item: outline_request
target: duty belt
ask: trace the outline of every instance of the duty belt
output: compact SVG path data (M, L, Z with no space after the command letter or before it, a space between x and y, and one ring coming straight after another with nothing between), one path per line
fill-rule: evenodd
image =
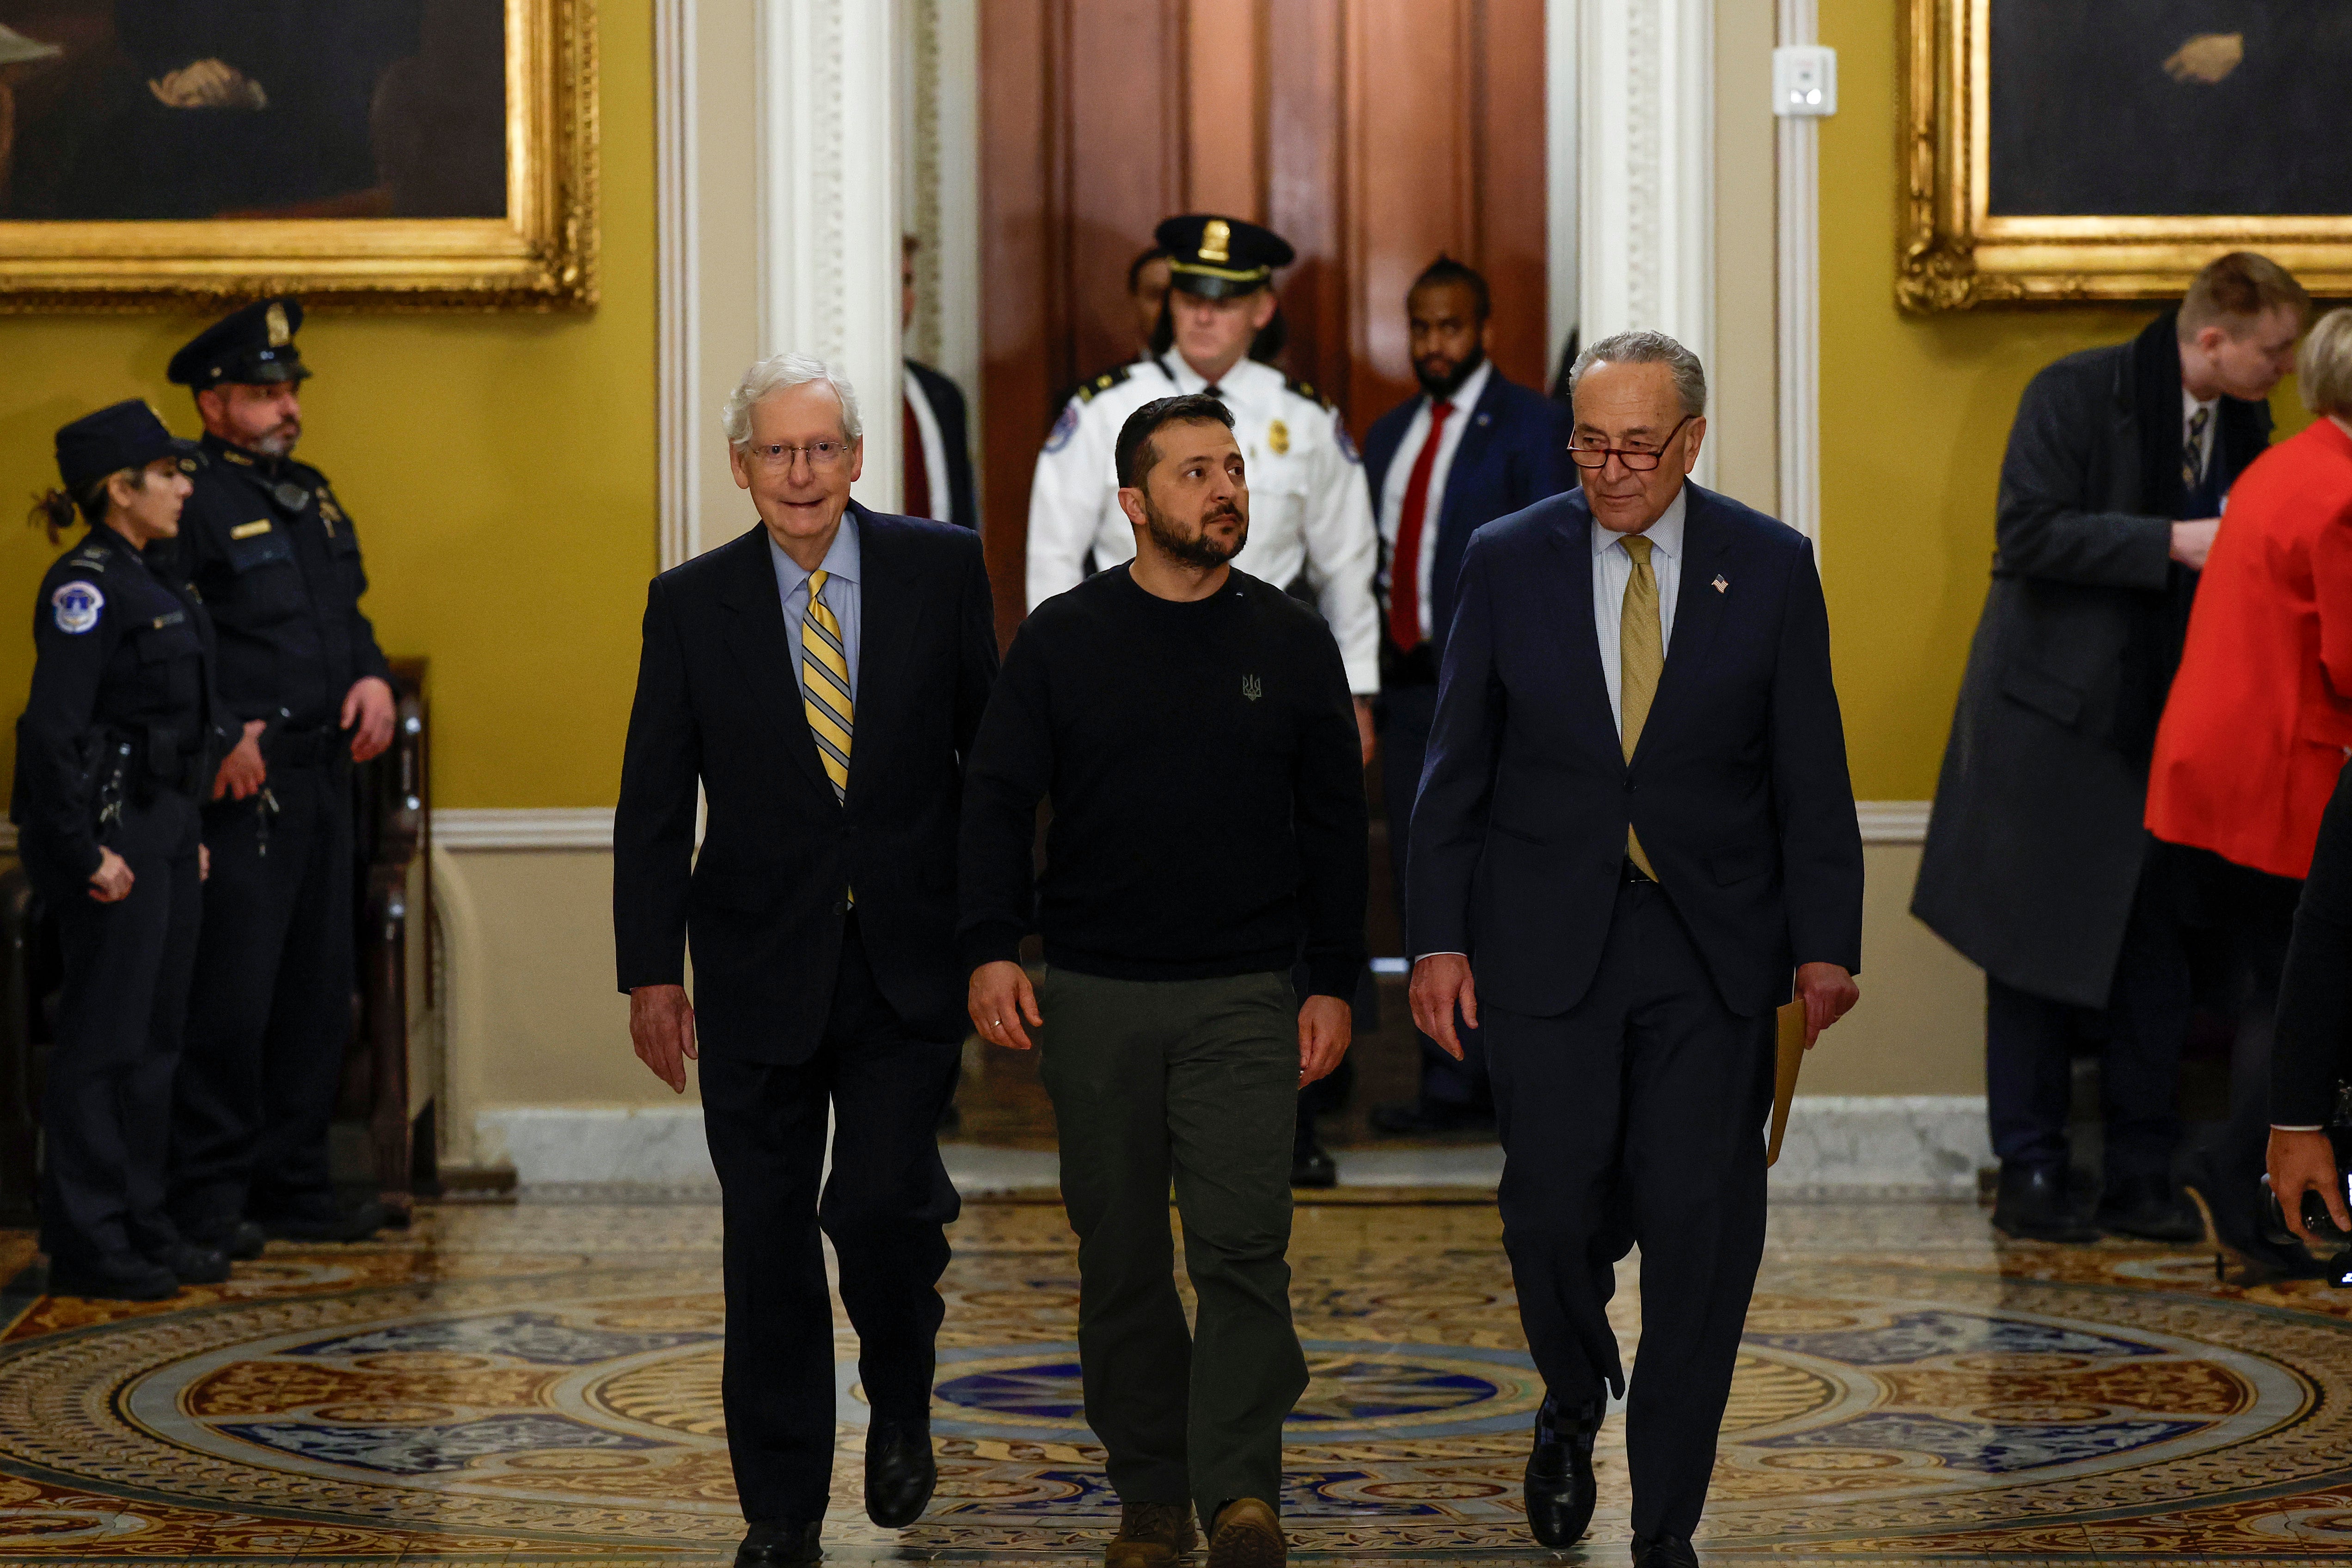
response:
M310 729L277 731L266 736L263 748L268 764L272 767L296 767L322 765L334 760L346 742L342 731L320 725Z

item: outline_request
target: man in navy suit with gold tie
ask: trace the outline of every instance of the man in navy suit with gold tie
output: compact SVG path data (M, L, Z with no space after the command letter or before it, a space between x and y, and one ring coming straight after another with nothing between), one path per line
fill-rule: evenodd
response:
M1583 1533L1593 1509L1592 1444L1610 1393L1626 1384L1606 1312L1615 1260L1641 1247L1643 1349L1626 1417L1636 1568L1685 1568L1765 1234L1764 1124L1774 1084L1774 1009L1795 993L1806 1005L1807 1045L1855 1001L1864 884L1861 844L1830 664L1826 607L1807 540L1738 502L1685 482L1705 433L1705 374L1695 355L1664 334L1636 331L1594 343L1573 370L1573 454L1585 485L1480 529L1465 555L1408 852L1415 1022L1457 1053L1459 1024L1483 1025L1506 1163L1498 1199L1524 1328L1547 1387L1524 1483L1529 1527L1545 1546L1566 1547Z

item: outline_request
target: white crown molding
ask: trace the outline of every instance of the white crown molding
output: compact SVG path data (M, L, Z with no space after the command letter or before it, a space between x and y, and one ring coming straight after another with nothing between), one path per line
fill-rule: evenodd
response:
M1916 845L1924 843L1929 818L1932 801L1858 801L1856 808L1864 844L1893 845Z
M593 849L609 851L613 844L613 808L523 808L520 809L436 809L431 816L431 831L436 847L446 850Z
M1580 174L1580 327L1585 344L1629 329L1652 329L1670 334L1712 369L1715 333L1713 0L1583 0L1578 54ZM1716 482L1713 442L1704 446L1692 477L1703 485Z
M1818 119L1780 114L1776 120L1778 142L1778 248L1779 464L1781 520L1813 541L1818 562L1821 540L1819 372L1820 353ZM1779 43L1784 47L1813 44L1817 37L1817 0L1779 0Z

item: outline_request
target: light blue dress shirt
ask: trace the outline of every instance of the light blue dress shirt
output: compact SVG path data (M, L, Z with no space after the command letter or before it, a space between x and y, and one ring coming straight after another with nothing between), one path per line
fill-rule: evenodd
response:
M861 605L861 559L856 513L845 510L838 531L819 568L830 574L822 595L839 624L849 671L852 703L856 700L860 658ZM781 597L783 618L795 652L792 670L805 697L806 674L798 654L802 621L808 606L811 572L798 565L770 535L768 542Z
M1613 718L1622 736L1622 616L1624 595L1633 569L1632 554L1623 547L1626 536L1610 531L1596 521L1590 524L1593 565L1593 607L1599 648ZM1688 485L1680 488L1663 513L1643 534L1653 542L1651 562L1658 587L1662 653L1670 651L1682 563Z

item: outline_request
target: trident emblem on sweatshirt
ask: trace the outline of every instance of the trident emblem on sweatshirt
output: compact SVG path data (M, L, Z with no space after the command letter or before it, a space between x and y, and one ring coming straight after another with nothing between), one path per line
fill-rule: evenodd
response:
M1254 673L1244 677L1242 686L1242 693L1248 701L1255 702L1260 700L1264 694L1263 687L1258 678Z

